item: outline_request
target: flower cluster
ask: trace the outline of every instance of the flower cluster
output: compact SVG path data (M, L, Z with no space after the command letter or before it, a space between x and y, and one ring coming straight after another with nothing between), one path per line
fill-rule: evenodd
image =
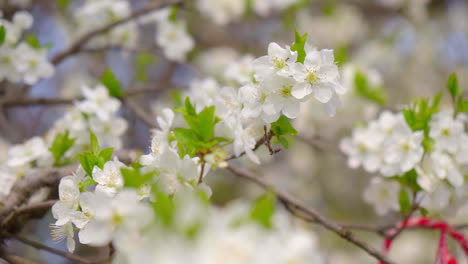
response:
M437 106L440 96L434 100L433 106L429 106L426 100L418 101L413 108L406 109L401 113L382 112L377 120L372 121L364 127L358 127L353 131L352 136L341 140L341 150L349 157L348 161L349 167L356 168L361 166L369 173L379 173L386 178L374 178L364 194L365 200L375 205L378 213L383 214L391 210L403 209L400 196L406 196L407 189L412 192L422 207L435 212L445 209L449 203L456 204L466 199L463 189L468 154L466 145L468 134L465 130L466 115L462 113L454 114L454 110L445 109L440 111Z
M280 117L283 109L272 106L274 99L286 87L279 87L273 82L267 82L268 78L303 87L304 93L291 87L291 93L300 94L301 99L287 98L298 104L311 96L330 92L330 98L336 95L336 89L342 89L338 82L338 74L331 52L300 48L304 53L304 63L297 61L298 51L283 49L274 43L270 45L270 55L254 60L250 57L244 57L240 62L232 62L226 69L226 82L238 86L245 85L241 89L222 84L211 78L193 80L183 106L173 110L165 108L157 118L158 128L154 129L149 153L140 157L133 165L126 165L116 159L111 160L112 149L101 149L97 141L105 141L111 131L105 130L107 136L99 139L91 133L89 151L79 155L81 165L75 174L62 179L59 188L59 200L53 207L53 214L56 219L53 232L59 239L67 237L69 249L74 250L73 233L68 230L79 229L78 238L81 243L99 246L112 242L118 250L115 260L129 263L165 261L172 264L189 257L193 263L218 263L227 260L234 263L280 263L322 261L322 257L314 251L314 239L300 229L285 222L284 216L274 220L282 223L271 223L262 217L259 224L254 221L257 213L248 214L245 209L223 209L221 213L212 207L201 209L195 198L183 199L180 210L169 210L171 214L184 214L168 218L167 207L178 203L178 197L200 193L205 197L211 195L211 189L203 181L210 170L227 166L226 160L228 151L232 151L237 157L245 153L252 161L259 163L259 158L253 153L256 143L266 132L267 126L271 129L276 129L278 138L285 132L295 131L284 116ZM84 87L86 99L76 104L77 108L86 114L87 119L95 117L104 123L111 118L118 104L110 99L104 87L93 90ZM244 94L254 84L268 95L260 108L268 109L274 118L268 120L245 114L248 103ZM162 234L171 241L151 250L146 249L158 242ZM186 122L175 125L176 113L180 114ZM281 253L270 255L282 247ZM258 241L265 241L260 248ZM186 254L179 254L182 247ZM283 57L286 52L291 58ZM183 236L189 234L191 240Z
M119 20L128 16L131 14L131 6L129 2L124 0L109 0L97 1L87 0L81 7L74 12L75 19L78 23L77 32L77 36L85 34L92 30ZM135 47L139 39L138 24L134 21L129 21L113 29L99 37L92 40L90 44L91 46L121 45L127 47Z
M197 6L200 12L211 19L214 22L219 25L224 25L234 21L239 21L249 8L259 15L265 16L274 11L282 10L287 8L300 1L297 0L254 0L249 2L241 0L197 0Z
M32 35L25 39L23 37L25 33L32 25L33 21L33 17L26 11L20 11L14 14L12 21L0 18L0 27L5 35L0 46L0 61L2 62L0 66L0 81L6 80L15 83L24 83L29 85L33 85L43 78L48 78L52 76L54 72L54 67L47 59L47 49L39 45L36 38Z
M194 47L194 41L187 31L185 21L177 18L177 8L174 7L170 8L165 8L149 14L139 19L140 23L145 24L157 22L158 30L155 37L156 43L162 48L165 55L168 59L180 62L185 60L187 55Z
M106 87L100 84L93 88L84 85L80 88L85 99L75 102L75 107L68 110L62 118L56 121L53 128L47 133L46 137L50 141L54 139L58 133L63 133L68 130L70 137L76 139L73 148L66 153L66 157L70 158L86 149L89 145L89 132L93 132L104 146L108 147L121 148L122 144L121 137L127 128L127 124L126 120L117 116L121 103L118 99L111 97Z
M0 198L9 194L12 187L16 180L23 177L33 168L44 168L54 165L58 166L67 164L78 154L89 148L90 143L89 138L89 132L95 133L104 146L121 148L122 144L121 137L127 128L127 122L116 115L120 107L120 103L117 99L110 97L106 88L99 84L95 89L84 86L82 88L84 99L76 102L76 106L71 108L65 113L64 117L56 121L55 125L48 131L44 137L34 137L30 139L22 144L12 146L8 152L8 158L4 164L0 164L1 171L0 176Z
M371 173L379 172L386 177L391 177L397 175L401 175L415 168L420 162L424 152L422 144L423 136L423 131L412 131L406 122L402 113L395 114L388 111L383 111L378 120L372 121L365 127L359 127L354 130L352 136L343 140L340 146L343 152L349 156L348 164L352 168L363 166L365 170Z
M186 261L193 263L217 263L221 261L231 263L324 263L324 257L318 252L314 236L309 231L291 223L285 212L278 212L265 223L256 221L252 210L244 203L233 203L222 209L207 205L204 196L187 189L183 189L170 198L162 193L152 192L149 200L143 200L135 189L125 188L115 193L100 190L101 184L97 185L92 192L83 187L85 182L90 180L80 167L76 174L62 178L59 188L60 200L53 206L52 213L57 220L52 226L52 233L55 239L67 239L68 250L73 251L75 247L73 228L79 229L78 236L80 243L96 246L103 246L111 242L118 249L112 263L178 263ZM93 171L93 179L102 172Z
M302 59L298 58L299 54L288 47L284 48L275 43L271 43L268 48L268 55L257 59L253 62L254 76L254 81L243 86L240 90L239 94L244 103L243 114L248 117L255 118L260 117L267 123L271 123L277 120L282 113L287 117L293 119L298 116L300 108L300 103L312 97L325 105L327 112L333 116L340 103L338 95L345 93L345 88L339 83L339 72L334 60L334 55L332 50L318 50L306 44L303 50Z
M191 36L187 33L186 26L184 21L176 18L177 7L172 7L155 11L143 16L136 20L132 20L116 27L100 37L94 38L89 45L98 47L115 46L124 48L135 48L139 42L141 35L138 29L139 24L157 24L157 32L155 36L155 41L162 49L168 59L176 61L184 61L187 53L191 51L194 46L194 42ZM76 13L76 20L79 26L78 36L87 33L91 30L114 22L124 18L130 16L132 11L130 3L124 0L106 0L102 1L87 1Z

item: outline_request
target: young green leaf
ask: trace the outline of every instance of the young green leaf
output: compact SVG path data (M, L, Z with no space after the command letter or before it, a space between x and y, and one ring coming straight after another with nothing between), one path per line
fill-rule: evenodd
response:
M450 75L447 81L447 88L450 94L454 99L463 92L462 89L459 88L458 83L458 79L456 74L454 73Z
M271 130L274 134L279 143L282 144L285 148L289 148L289 143L287 138L284 136L289 135L297 135L297 130L292 126L291 121L290 119L283 115L281 115L279 119L271 124Z
M61 10L63 11L63 10L67 9L70 4L70 0L56 0L57 7Z
M102 168L105 163L111 160L111 159L113 152L113 148L108 148L101 150L98 155L99 159L99 167L101 167Z
M0 25L0 44L1 46L4 42L6 38L6 31L4 26L2 25Z
M291 48L292 51L297 51L298 55L297 60L296 62L300 63L304 63L304 62L306 55L305 46L308 34L306 32L304 35L300 35L300 34L296 29L295 34L295 41Z
M274 134L278 136L290 134L293 135L297 135L297 130L292 126L291 121L290 119L283 115L281 115L278 120L272 123L271 125L271 129L274 133Z
M139 168L122 168L121 171L124 181L124 186L126 187L135 188L139 188L143 185L149 183L149 182L153 177L155 173L155 172L142 173Z
M120 83L115 76L112 71L108 68L104 72L100 80L103 85L108 89L110 95L117 98L120 98L124 96L124 93L121 87Z
M152 53L148 52L141 52L136 56L135 61L135 69L136 67L135 73L135 77L137 81L144 82L148 80L148 76L147 71L148 67L156 62L156 58L155 57Z
M96 136L93 132L90 132L90 149L93 154L98 155L100 151L100 148L98 140Z
M166 226L169 227L173 224L173 221L175 213L175 205L172 199L167 195L162 192L158 191L155 191L154 195L155 201L152 203L153 209L157 218ZM152 188L155 189L157 188Z
M354 77L354 81L355 91L359 96L363 97L363 98L376 103L380 105L384 105L386 102L386 94L384 88L381 86L371 87L366 77L362 72L358 71L357 71Z
M276 198L274 194L269 191L255 200L251 209L250 216L252 220L256 221L265 228L270 229L272 226L272 217L274 213L275 209Z
M207 107L202 110L198 115L198 124L199 122L197 129L199 133L199 135L204 142L208 142L214 136L215 116L215 108L216 107L212 106L211 107Z
M401 213L406 214L410 212L411 210L411 203L410 198L407 191L403 188L402 188L399 193L399 198L400 212L403 212Z
M99 168L103 169L105 163L110 160L113 152L113 148L108 148L101 150L97 137L94 133L90 132L90 148L91 152L85 152L78 155L78 160L79 158L80 163L87 174L92 178L92 173L94 166L98 166Z
M468 101L464 101L462 97L459 97L459 100L457 102L456 110L459 114L460 113L468 112Z
M69 137L69 132L68 130L63 133L58 133L55 137L52 143L52 145L49 149L52 154L54 158L54 162L55 166L59 166L62 165L62 158L65 153L72 147L75 142L75 139Z
M40 49L41 47L41 45L37 36L30 34L25 37L25 40L32 48L36 49Z
M78 158L82 167L87 174L88 175L91 177L92 177L92 172L95 165L98 164L98 161L95 155L89 152L85 152L85 153L80 154L79 153Z

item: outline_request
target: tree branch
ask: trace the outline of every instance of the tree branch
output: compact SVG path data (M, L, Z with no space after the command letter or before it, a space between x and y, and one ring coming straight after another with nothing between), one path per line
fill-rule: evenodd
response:
M296 209L309 217L304 220L310 221L310 217L317 223L321 225L325 228L331 231L360 248L378 260L388 264L396 264L377 250L368 245L363 241L357 239L351 231L336 223L326 218L314 210L308 207L303 203L285 192L278 190L266 181L258 177L250 171L243 169L232 163L229 163L228 168L230 171L239 176L255 183L265 189L271 190L275 193L279 200L288 205L287 207ZM295 214L296 216L301 217L302 214ZM295 210L291 210L294 214Z
M36 191L43 187L52 187L57 186L61 178L65 176L70 175L75 171L79 164L74 164L63 167L56 168L34 169L32 170L26 175L15 183L10 193L2 202L0 209L0 231L11 232L13 232L18 228L22 227L21 223L17 221L11 221L13 218L12 214L16 214L18 211L25 212L29 210L27 206L21 208L20 206L26 203L30 196ZM127 150L123 151L121 150L114 153L122 162L127 163L133 162L137 156L137 152L133 150ZM0 233L0 240L2 236L1 232Z
M66 258L75 262L75 263L90 264L97 263L95 262L87 259L74 254L68 252L64 252L47 246L37 242L33 241L21 236L14 234L7 233L7 236L11 237L25 244L33 247L37 249L46 251L59 256Z
M165 3L161 3L150 5L137 11L126 17L122 19L101 27L84 35L79 38L74 42L67 48L61 52L55 55L51 60L52 64L56 65L62 62L66 58L79 52L90 40L99 35L107 32L120 25L135 19L141 16L149 13L156 10L164 8L168 6L175 5L183 5L183 0L179 0L177 1L172 1Z

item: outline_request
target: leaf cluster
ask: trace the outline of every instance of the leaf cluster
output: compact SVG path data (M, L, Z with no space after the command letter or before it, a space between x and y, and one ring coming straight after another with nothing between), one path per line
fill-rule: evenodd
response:
M70 138L68 129L63 133L58 133L55 137L49 150L52 154L54 158L54 166L61 166L69 164L72 160L64 160L63 158L65 153L73 146L75 142L75 138Z
M290 135L296 135L299 133L298 132L293 126L290 119L283 115L281 115L279 119L271 124L271 130L274 134L274 135L280 144L287 148L289 147L289 142L287 136Z
M214 135L216 123L221 120L215 116L215 106L206 107L199 113L197 113L188 96L185 101L185 107L176 109L177 112L182 114L189 128L176 128L173 132L178 144L179 153L181 157L188 155L192 157L196 156L198 154L204 154L209 152L211 148L218 146L221 143L226 143L230 141L229 139L221 137L215 137Z
M96 166L103 169L105 163L110 160L113 153L113 148L107 148L101 150L96 135L90 131L90 150L92 151L82 153L77 156L79 160L81 165L86 173L92 178L93 167Z

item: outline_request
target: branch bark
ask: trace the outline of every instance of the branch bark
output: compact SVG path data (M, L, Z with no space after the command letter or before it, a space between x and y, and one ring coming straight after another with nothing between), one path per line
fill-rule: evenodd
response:
M296 209L309 217L304 220L310 221L311 218L317 223L329 230L335 233L346 240L360 248L378 260L388 264L396 264L380 252L364 242L355 237L351 231L336 223L326 218L314 210L308 207L301 201L285 192L278 190L268 182L249 171L243 169L232 163L229 163L228 168L230 171L239 176L255 183L265 189L271 190L275 193L279 200L286 204L290 208ZM296 214L296 216L301 217L301 214ZM294 213L295 209L290 211Z
M102 34L107 32L120 25L130 21L136 19L141 16L149 13L153 11L167 7L173 5L182 5L184 1L180 0L178 1L172 1L165 3L161 3L150 5L137 11L136 11L127 17L112 23L103 26L80 37L67 48L53 57L51 60L52 64L56 65L60 63L68 57L75 54L80 52L83 47L91 40L95 37Z

